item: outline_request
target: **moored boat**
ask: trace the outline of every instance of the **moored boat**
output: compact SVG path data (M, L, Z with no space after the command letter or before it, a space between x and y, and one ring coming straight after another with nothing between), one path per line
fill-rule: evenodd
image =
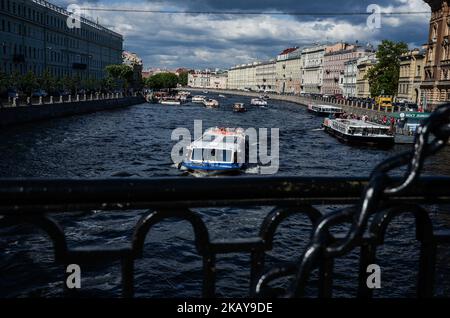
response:
M325 131L342 141L352 144L371 145L376 146L389 147L394 145L395 141L394 136L391 132L389 127L373 123L350 119L332 119L326 118L323 125L325 129Z
M220 98L226 98L226 96L222 94L218 95Z
M203 103L206 98L205 96L201 95L197 95L192 97L192 102L195 103Z
M333 106L327 105L314 105L312 104L308 106L308 111L317 115L326 117L332 115L340 115L344 113L344 110L340 107Z
M219 102L217 100L213 99L205 99L203 102L204 106L208 108L218 108L219 106Z
M245 163L245 134L244 130L240 128L236 129L232 128L210 128L200 138L190 144L187 148L187 154L180 167L190 171L214 173L226 173L238 171L244 167Z
M251 100L251 105L258 106L267 106L268 104L266 100L258 98L255 98Z
M181 105L181 101L180 99L172 98L164 98L160 100L160 104L165 105L174 105L176 106Z
M233 111L235 112L242 113L247 111L245 107L244 103L235 103L233 106Z

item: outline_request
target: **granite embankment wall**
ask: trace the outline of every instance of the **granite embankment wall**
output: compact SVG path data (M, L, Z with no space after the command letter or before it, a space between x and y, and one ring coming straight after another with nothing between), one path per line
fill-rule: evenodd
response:
M96 100L88 101L64 103L60 103L26 106L10 107L0 108L0 127L3 127L57 118L71 116L91 113L100 111L116 109L131 106L145 102L145 98L138 96L140 97L127 97L115 99Z
M283 95L272 94L268 94L271 99L278 100L295 103L302 106L306 107L311 103L315 103L326 104L341 107L348 113L359 115L359 116L366 115L373 119L381 119L387 112L381 110L375 109L371 110L369 105L363 103L359 103L346 101L337 101L328 99L320 98L310 98L297 96ZM225 94L245 96L252 97L259 97L261 93L230 90L224 90L208 89L208 92L211 92L221 94ZM197 89L189 88L187 90L201 94L204 89Z

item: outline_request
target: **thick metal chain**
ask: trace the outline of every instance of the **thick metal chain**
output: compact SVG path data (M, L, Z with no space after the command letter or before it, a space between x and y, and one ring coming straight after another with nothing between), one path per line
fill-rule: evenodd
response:
M285 297L301 297L310 274L317 264L319 257L330 258L341 256L353 249L366 231L368 221L371 215L379 211L381 203L385 197L401 193L413 185L420 175L425 159L441 150L448 143L450 135L450 103L440 107L425 121L418 131L413 151L406 152L386 160L375 168L358 206L330 213L323 217L316 226L310 242L296 266L296 270L291 267L287 268L276 268L263 275L256 286L255 294L262 294L268 283L280 277L295 274L295 279L288 289ZM345 238L334 243L330 243L329 236L329 229L335 225L346 221L351 220L351 226ZM403 181L399 184L394 184L387 173L406 165L408 165ZM429 142L431 136L435 136L433 140Z

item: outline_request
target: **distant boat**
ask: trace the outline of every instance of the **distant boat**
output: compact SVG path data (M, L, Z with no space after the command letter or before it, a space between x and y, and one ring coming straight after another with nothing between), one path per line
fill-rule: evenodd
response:
M343 109L340 107L333 106L327 105L314 105L312 104L308 106L308 111L317 115L325 117L332 115L340 115L344 113Z
M235 103L233 106L233 111L238 113L242 113L247 111L244 104L242 103Z
M192 97L192 102L195 103L203 103L206 98L205 96L201 95L197 95Z
M181 105L181 100L173 98L165 98L167 99L162 99L160 100L160 104L165 105L173 105L177 106Z
M323 125L326 132L345 142L352 144L370 145L388 147L393 146L395 142L394 135L390 133L390 128L386 126L360 120L346 119L332 119L326 118Z
M218 108L219 106L219 102L217 100L213 99L204 99L203 103L205 107L210 108Z
M221 98L227 98L225 95L221 94L218 96Z
M255 98L251 100L251 105L258 106L266 106L268 105L267 101L259 98Z
M204 93L205 95L209 93L208 91L203 91L203 95Z

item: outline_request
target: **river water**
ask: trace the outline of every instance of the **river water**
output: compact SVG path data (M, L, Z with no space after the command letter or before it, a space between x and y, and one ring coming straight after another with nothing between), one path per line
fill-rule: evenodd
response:
M404 145L388 150L351 147L341 143L320 130L322 119L308 113L304 107L287 102L271 101L268 108L251 107L247 113L237 114L232 112L232 103L237 102L249 103L250 97L229 96L221 101L221 108L211 110L192 103L178 107L144 104L123 109L48 121L5 129L0 132L0 177L91 178L145 178L175 176L195 178L176 169L170 158L172 146L171 134L174 129L183 127L193 131L194 120L203 120L203 127L280 128L280 167L276 176L368 176L375 165L386 158L410 148ZM137 260L135 273L136 295L140 297L196 297L201 295L201 259L194 250L191 227L182 222L170 221L156 227L147 239L143 259ZM0 229L0 297L63 296L62 280L65 268L54 265L51 244L46 237L27 226ZM390 226L386 246L381 248L379 264L382 268L383 288L375 292L375 296L414 296L418 255L412 219L404 215ZM83 211L55 217L65 230L70 247L116 247L128 245L135 225L145 211L111 213L95 211ZM255 237L263 219L270 211L272 207L254 207L249 209L229 208L197 209L208 226L212 239ZM267 266L276 265L296 260L309 238L311 226L304 217L295 217L282 224L275 240L274 250L269 253ZM232 254L218 257L217 268L217 290L220 297L239 297L247 295L249 282L249 255ZM83 268L81 296L109 297L120 296L120 268L118 263L110 266ZM357 281L357 255L353 253L336 262L335 296L355 296ZM436 293L442 296L450 296L450 280L446 266L450 259L450 252L444 248L439 251ZM429 160L425 170L425 175L450 175L450 148ZM436 229L447 228L450 222L448 207L430 207ZM257 176L260 169L253 167L245 171L244 176ZM322 212L330 211L339 207L325 207Z

